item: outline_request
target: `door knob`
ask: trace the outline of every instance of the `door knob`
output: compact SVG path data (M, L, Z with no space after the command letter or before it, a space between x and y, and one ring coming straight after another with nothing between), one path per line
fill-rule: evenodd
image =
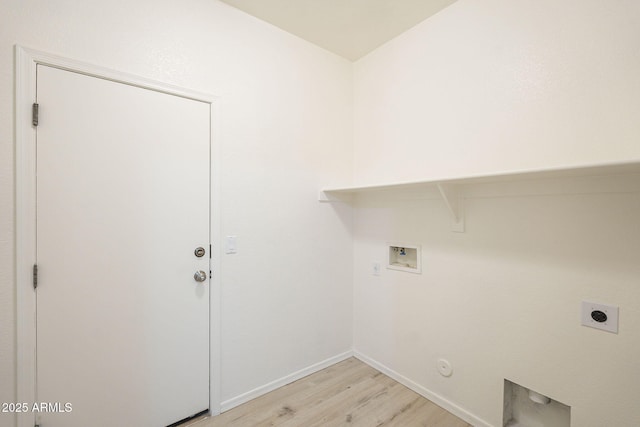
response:
M201 271L197 271L194 275L194 280L198 282L203 282L207 279L207 275L204 271L200 270Z

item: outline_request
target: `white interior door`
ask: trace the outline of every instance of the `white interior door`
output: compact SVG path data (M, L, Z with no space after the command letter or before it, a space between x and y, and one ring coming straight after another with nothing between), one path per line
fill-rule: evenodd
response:
M41 117L37 132L37 263L40 271L37 292L37 402L59 403L58 407L36 414L38 423L45 427L128 426L166 426L209 408L209 310L210 104L46 66L37 65L37 96ZM199 283L193 278L196 271L205 271L206 279ZM194 251L199 246L206 250L204 257L196 257Z

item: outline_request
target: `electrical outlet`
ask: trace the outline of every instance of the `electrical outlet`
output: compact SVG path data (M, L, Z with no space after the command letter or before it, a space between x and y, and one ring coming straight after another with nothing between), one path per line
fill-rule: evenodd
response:
M380 262L374 261L376 262L372 262L372 275L376 276L380 276L380 269L381 267Z
M590 327L618 334L618 329L619 307L614 306L583 301L582 304L582 309L581 324Z

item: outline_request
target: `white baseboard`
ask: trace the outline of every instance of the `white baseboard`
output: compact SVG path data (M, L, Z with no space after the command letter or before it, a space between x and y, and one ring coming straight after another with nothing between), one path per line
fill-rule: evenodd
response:
M354 350L353 355L358 359L376 369L400 383L431 401L459 418L476 427L493 427L492 425L465 410L456 404L433 392L420 385L378 362Z
M283 386L321 370L325 368L354 356L353 351L348 351L317 363L281 378L225 401L221 402L221 411L224 412Z

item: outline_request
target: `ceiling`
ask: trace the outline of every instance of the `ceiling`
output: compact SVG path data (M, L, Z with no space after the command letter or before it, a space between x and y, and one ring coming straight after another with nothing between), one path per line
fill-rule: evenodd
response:
M354 61L365 55L386 42L455 2L457 0L221 0L226 3L348 59Z

